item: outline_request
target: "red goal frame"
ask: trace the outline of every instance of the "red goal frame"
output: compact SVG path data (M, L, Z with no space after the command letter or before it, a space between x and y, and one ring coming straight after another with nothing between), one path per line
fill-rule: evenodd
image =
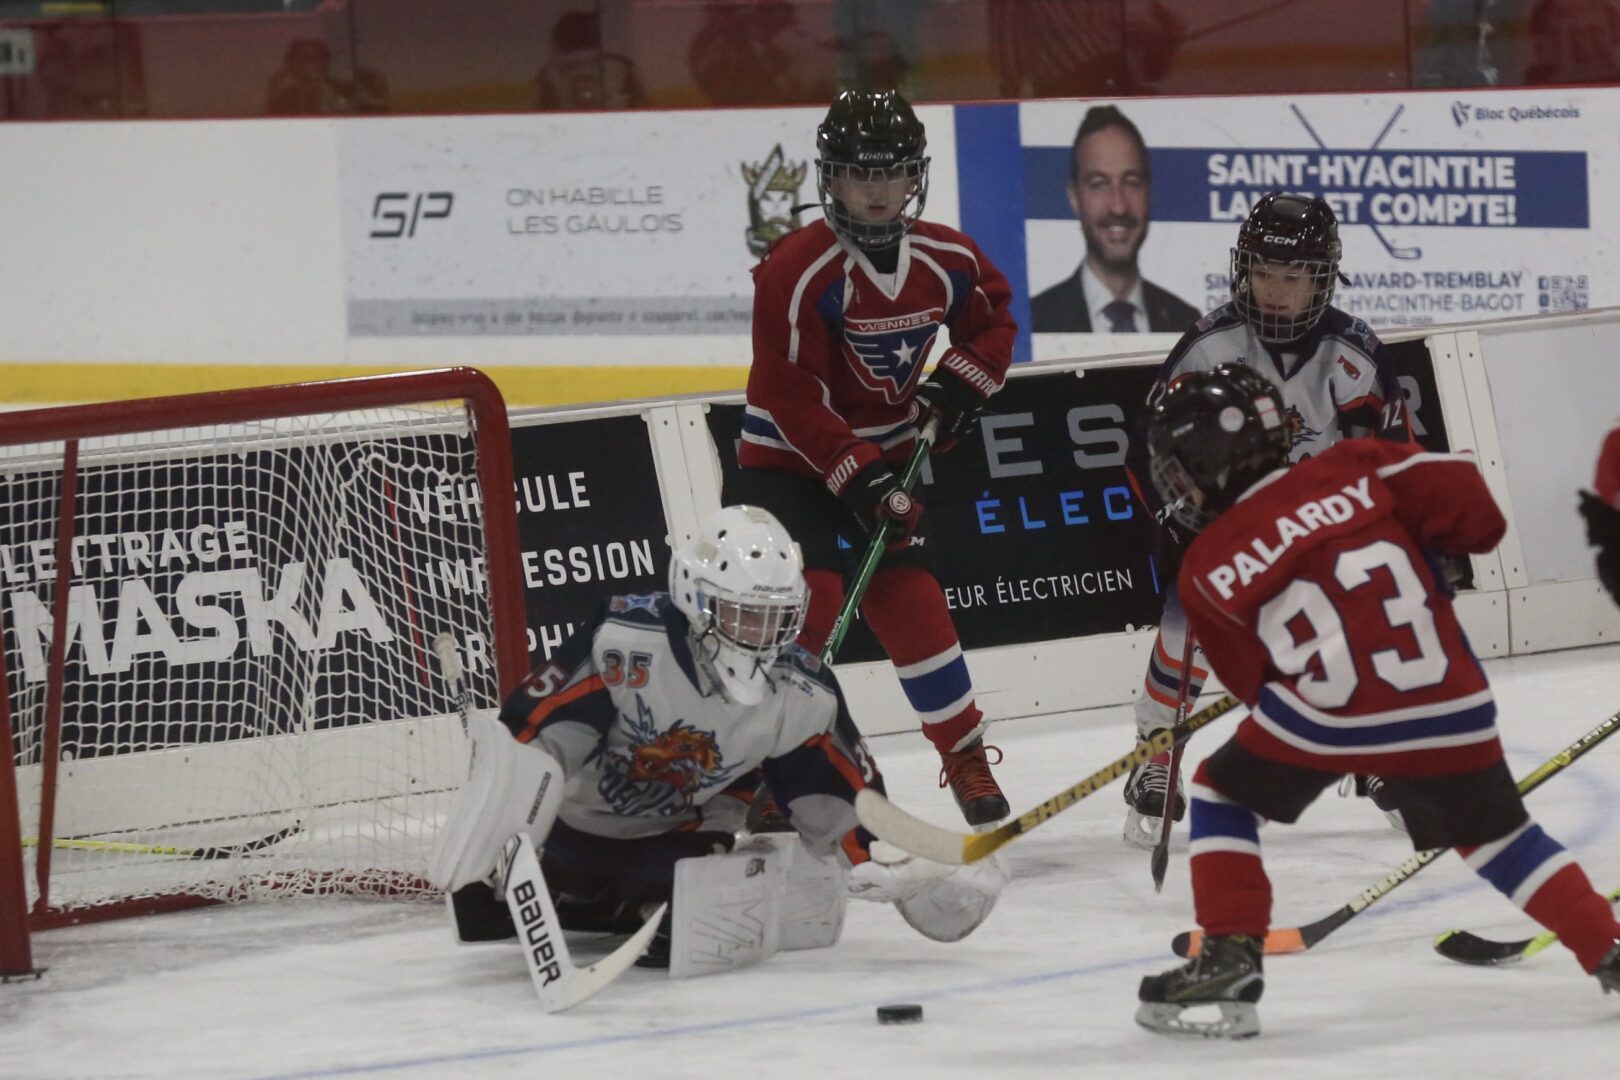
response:
M517 532L510 434L505 402L491 378L474 368L454 368L12 412L0 421L0 446L40 443L63 443L56 549L58 576L52 591L53 622L45 712L41 841L35 868L39 897L28 911L8 678L4 650L0 648L0 819L0 981L38 976L31 957L30 933L55 926L176 910L216 902L198 897L175 895L120 902L67 912L51 908L48 887L53 813L55 768L60 746L66 642L66 607L72 568L70 549L74 537L78 448L81 439L130 434L185 425L243 422L430 402L463 400L472 417L485 527L486 567L494 635L492 650L501 697L511 692L528 673L527 631Z

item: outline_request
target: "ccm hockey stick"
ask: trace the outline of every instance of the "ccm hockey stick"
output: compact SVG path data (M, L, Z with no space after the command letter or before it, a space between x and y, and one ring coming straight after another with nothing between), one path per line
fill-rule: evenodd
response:
M1439 848L1417 852L1390 874L1326 917L1302 926L1271 931L1266 937L1264 949L1266 955L1296 953L1310 949L1450 849ZM1620 726L1620 713L1616 713L1520 780L1517 786L1520 796L1527 795L1615 732ZM1203 935L1201 929L1176 935L1172 942L1172 949L1179 957L1195 957L1201 947Z
M861 561L847 588L844 602L834 621L818 658L824 663L831 663L848 631L857 608L883 555L894 526L890 519L884 518L874 524L873 531ZM919 432L916 447L899 478L903 490L909 495L916 485L921 468L937 436L939 422L937 417L930 419Z
M1161 752L1168 750L1198 730L1240 705L1236 698L1228 694L1177 726L1157 732L1133 750L1029 811L989 832L964 834L923 821L896 806L872 788L864 788L856 795L856 814L863 825L880 838L914 855L942 863L958 865L976 862L1117 779Z
M1461 963L1482 966L1490 966L1514 963L1535 955L1557 941L1559 936L1553 931L1546 931L1531 938L1514 941L1496 941L1484 938L1465 930L1451 930L1442 934L1435 942L1435 951L1445 958ZM1620 888L1606 894L1611 902L1620 901Z

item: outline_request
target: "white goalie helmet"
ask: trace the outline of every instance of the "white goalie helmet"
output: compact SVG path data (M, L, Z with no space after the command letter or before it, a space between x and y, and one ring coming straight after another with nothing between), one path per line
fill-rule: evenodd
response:
M673 552L670 567L670 592L675 605L688 619L696 656L716 675L728 699L749 706L763 701L769 681L768 672L778 655L796 639L803 625L808 590L803 575L802 555L797 544L773 514L757 507L740 505L721 508L707 520L694 540Z

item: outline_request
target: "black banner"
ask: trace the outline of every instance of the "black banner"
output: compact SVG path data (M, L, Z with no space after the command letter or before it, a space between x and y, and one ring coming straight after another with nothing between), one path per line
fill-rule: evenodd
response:
M1128 438L1157 369L1146 366L1013 377L993 400L977 434L931 462L918 491L927 508L940 578L964 648L982 648L1116 632L1158 623L1164 585L1154 556L1156 528L1132 493L1124 462ZM1433 371L1426 348L1420 341L1396 345L1397 376L1411 406L1422 443L1431 449L1447 448ZM734 478L742 406L714 406L709 413L709 425L728 484ZM856 624L839 655L842 660L878 660L886 655L863 624Z
M647 592L666 588L669 554L663 505L646 421L640 413L514 428L512 434L520 545L531 662L540 664L611 594Z

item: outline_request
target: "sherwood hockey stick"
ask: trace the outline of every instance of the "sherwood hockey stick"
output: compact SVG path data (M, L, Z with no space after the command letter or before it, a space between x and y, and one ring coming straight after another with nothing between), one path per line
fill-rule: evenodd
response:
M1390 874L1326 917L1304 926L1271 931L1266 937L1264 949L1266 955L1296 953L1310 949L1450 849L1439 848L1417 852ZM1521 796L1527 795L1615 732L1620 726L1620 713L1616 713L1520 780L1517 787ZM1195 957L1202 945L1202 930L1177 934L1172 943L1172 949L1179 957Z
M290 826L254 840L233 845L188 847L157 845L128 842L65 838L52 839L52 849L97 851L118 854L173 856L202 860L223 860L254 853L269 847L301 830L301 823L296 822ZM25 847L36 847L40 843L38 837L24 837L21 844Z
M1151 854L1150 866L1155 892L1161 892L1168 864L1169 846L1174 824L1174 800L1179 784L1179 773L1186 741L1178 741L1172 749L1168 769L1168 781L1160 824L1160 834ZM1188 626L1183 653L1183 665L1179 683L1177 711L1174 725L1179 726L1186 722L1190 706L1189 697L1193 660L1196 649L1195 640Z
M863 788L856 797L856 811L861 824L882 839L914 855L942 863L959 865L976 862L1129 772L1134 767L1169 749L1239 705L1238 700L1228 694L1173 728L1158 731L1131 751L1022 815L989 832L964 834L923 821L896 806L872 788Z
M1557 932L1546 931L1531 938L1514 941L1496 941L1484 938L1465 930L1451 930L1442 934L1435 942L1435 951L1445 958L1461 963L1482 966L1490 966L1514 963L1535 955L1558 940ZM1611 902L1620 901L1620 888L1607 893L1607 897Z
M846 591L846 597L819 655L822 663L831 663L848 631L855 612L885 551L893 523L886 517L876 522L860 564ZM937 436L939 421L935 416L925 424L918 434L917 446L899 478L903 490L909 495L915 486L922 466Z

